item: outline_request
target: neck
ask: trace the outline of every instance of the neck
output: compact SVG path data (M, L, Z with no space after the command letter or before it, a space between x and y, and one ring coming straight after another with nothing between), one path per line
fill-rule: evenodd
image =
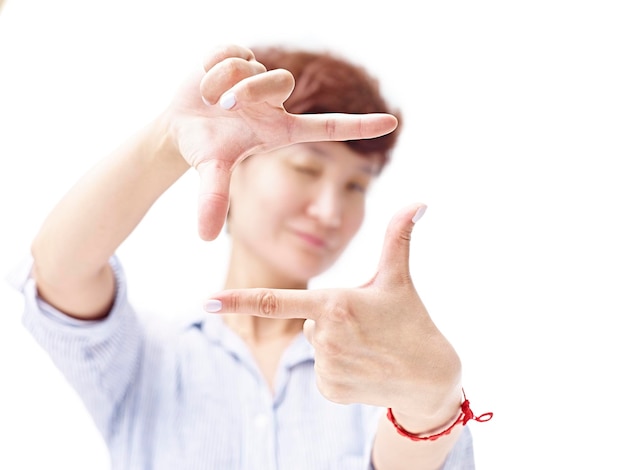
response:
M307 289L307 281L291 279L271 269L259 259L242 253L242 250L232 249L224 287L226 289L263 288L284 289ZM279 340L290 339L302 331L303 319L278 319L257 317L251 315L223 314L222 318L228 326L248 342L259 343Z

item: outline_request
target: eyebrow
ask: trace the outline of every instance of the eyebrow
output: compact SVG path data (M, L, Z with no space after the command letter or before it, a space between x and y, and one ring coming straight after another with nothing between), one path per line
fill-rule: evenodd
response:
M372 164L366 165L359 166L359 170L365 173L369 176L375 176L379 173L377 173L376 164ZM332 157L329 154L317 146L312 144L310 147L314 156L328 159L328 158Z

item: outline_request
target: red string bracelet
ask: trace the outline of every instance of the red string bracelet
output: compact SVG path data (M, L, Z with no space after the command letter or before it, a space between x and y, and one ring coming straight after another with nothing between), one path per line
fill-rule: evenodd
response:
M493 416L492 412L484 413L477 417L474 414L470 408L470 404L466 397L463 389L463 398L464 400L461 405L461 413L454 423L453 423L446 429L438 433L428 436L421 436L417 434L409 432L398 423L394 416L391 408L388 408L387 417L394 426L399 434L414 441L433 441L445 435L450 434L453 428L461 422L464 427L471 419L481 422L489 421Z

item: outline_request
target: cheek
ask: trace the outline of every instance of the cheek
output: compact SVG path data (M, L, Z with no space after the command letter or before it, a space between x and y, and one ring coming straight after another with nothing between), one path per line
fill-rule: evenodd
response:
M242 216L246 219L243 223L256 225L258 230L270 229L297 211L301 204L302 194L302 188L286 179L269 176L251 183L246 189L237 195L232 202L234 212L240 207Z
M273 215L273 217L284 217L292 215L301 207L303 196L302 188L288 180L282 179L274 179L260 189L256 196L257 204L259 205L258 209L266 211L268 215Z
M344 223L343 232L347 242L351 240L356 234L360 228L364 220L365 208L363 202L355 204L349 209L344 219Z

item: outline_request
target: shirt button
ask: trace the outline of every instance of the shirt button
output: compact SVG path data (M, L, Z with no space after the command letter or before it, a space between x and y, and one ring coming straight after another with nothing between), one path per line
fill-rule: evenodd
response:
M269 417L265 414L263 413L259 413L261 414L257 414L254 418L254 426L257 428L264 428L268 425L269 421Z

